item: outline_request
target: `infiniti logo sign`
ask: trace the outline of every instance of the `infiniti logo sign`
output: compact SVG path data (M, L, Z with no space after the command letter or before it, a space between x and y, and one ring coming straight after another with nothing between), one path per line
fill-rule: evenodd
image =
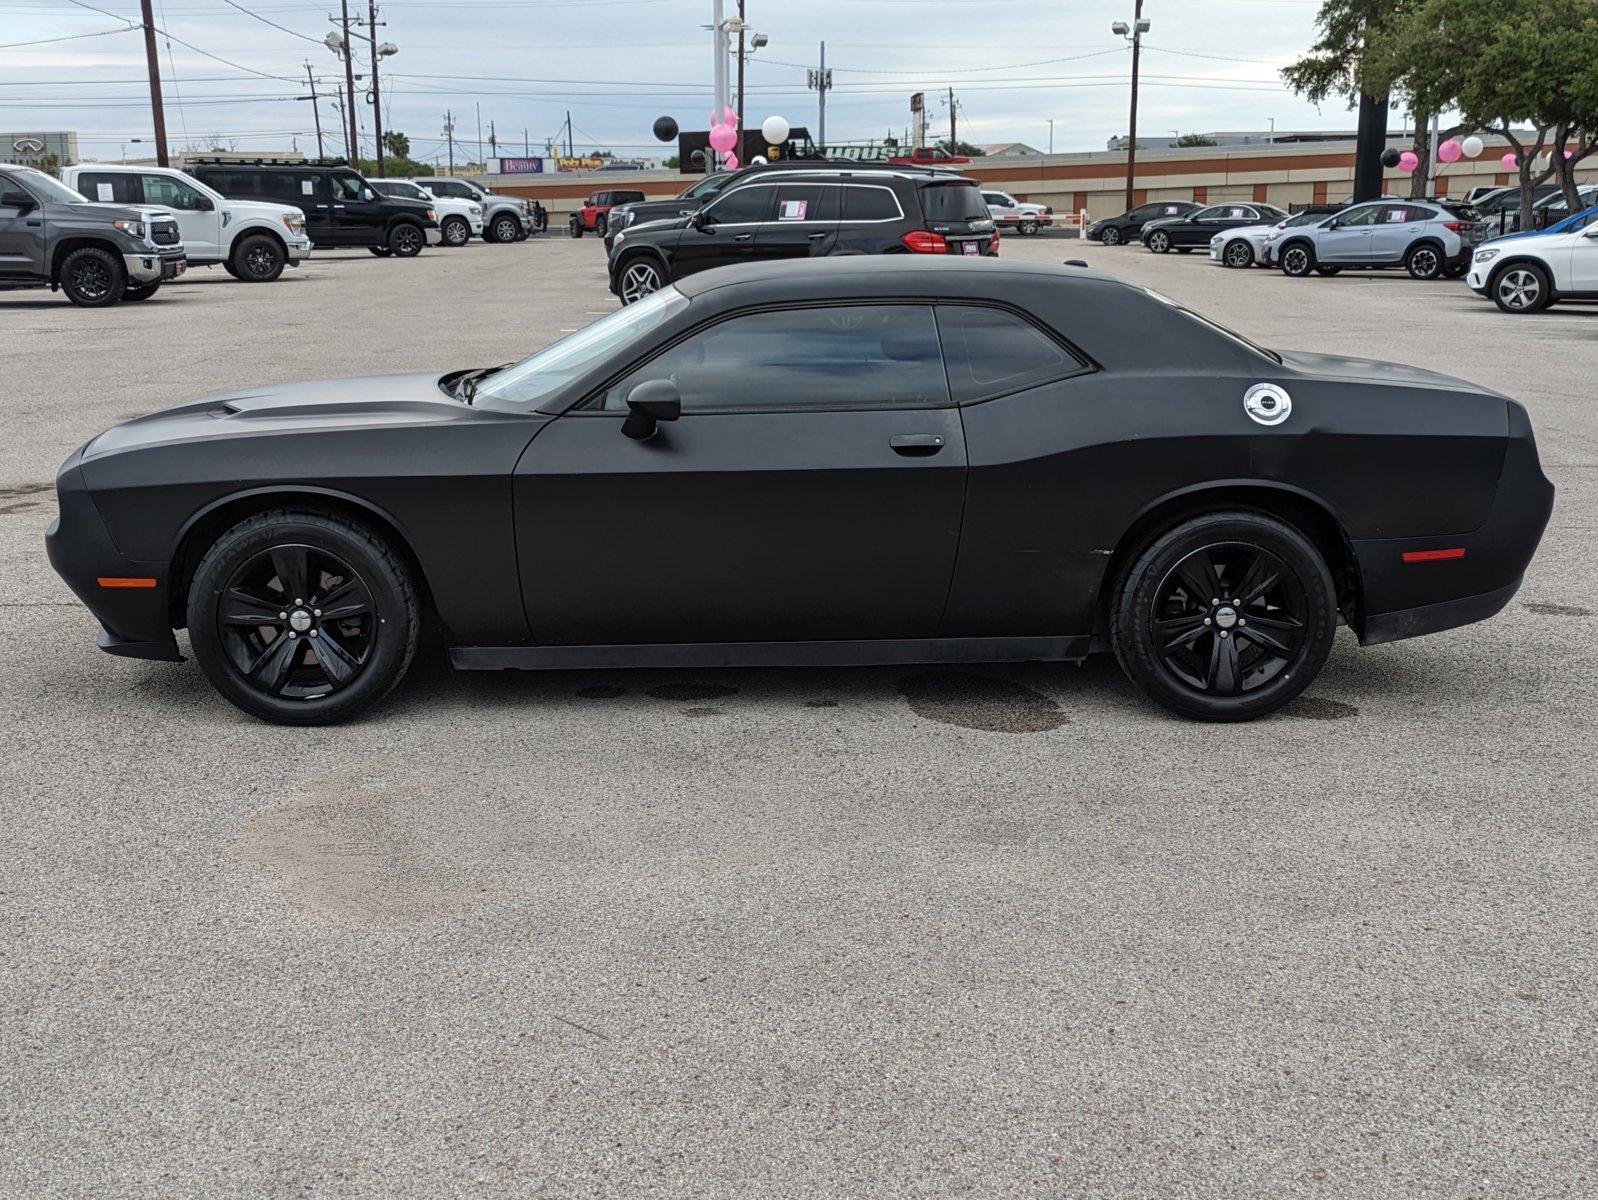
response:
M22 154L40 154L44 152L46 146L42 140L32 137L21 137L13 140L13 151Z

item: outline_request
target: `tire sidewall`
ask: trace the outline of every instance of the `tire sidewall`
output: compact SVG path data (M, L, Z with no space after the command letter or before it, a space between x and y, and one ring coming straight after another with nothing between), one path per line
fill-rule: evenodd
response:
M414 257L420 254L426 243L426 235L423 229L408 222L401 222L393 227L389 234L387 247L396 258ZM414 231L415 240L409 249L402 248L405 244L404 239L408 231Z
M187 620L192 651L208 679L225 698L247 713L275 723L295 725L325 724L344 720L381 699L400 681L415 651L418 620L414 591L403 567L392 551L368 532L345 521L317 514L276 512L250 518L223 535L204 556L191 583L187 605ZM250 686L236 672L222 643L216 604L234 571L248 559L273 546L287 544L305 545L334 552L353 567L372 594L377 629L372 655L358 680L323 700L289 700L268 696Z
M1538 312L1550 303L1549 293L1551 282L1547 271L1534 262L1519 261L1502 265L1492 276L1489 285L1489 292L1500 311L1510 315L1521 315ZM1508 306L1500 299L1499 286L1503 277L1511 270L1526 270L1536 275L1541 290L1537 302L1530 307L1516 308Z
M442 227L444 243L453 247L465 245L470 239L470 225L463 217L447 217Z
M233 264L235 276L244 282L272 282L280 277L286 265L286 255L272 238L262 235L251 235L242 240L235 251ZM271 270L265 274L258 274L250 270L248 263L248 257L251 251L264 243L274 256L274 264Z
M1102 244L1112 246L1119 245L1123 240L1122 235L1119 229L1114 227L1105 230L1101 238Z
M495 241L501 243L508 243L515 240L515 231L512 227L514 219L501 214L495 218L491 225Z
M1193 718L1212 721L1243 721L1275 711L1301 694L1319 674L1330 652L1336 629L1337 609L1335 585L1318 550L1301 532L1260 511L1235 510L1191 518L1155 537L1136 554L1116 589L1111 615L1111 642L1122 668L1145 694L1169 711ZM1306 638L1297 658L1275 678L1254 692L1232 697L1208 697L1175 679L1158 657L1146 619L1158 589L1174 567L1194 550L1221 542L1242 542L1265 549L1281 558L1299 577L1306 601Z
M1280 263L1282 272L1286 275L1293 278L1302 278L1313 272L1317 265L1316 256L1313 250L1305 243L1293 243L1283 249L1280 253ZM1290 257L1296 252L1302 253L1304 257L1304 264L1302 268L1295 270L1289 266Z
M1236 269L1251 267L1254 263L1254 257L1252 247L1245 241L1239 239L1223 244L1222 259L1224 265ZM1233 251L1239 247L1243 250L1246 257L1235 263L1232 260Z
M1170 236L1162 231L1156 231L1149 235L1147 242L1148 247L1152 252L1163 254L1171 249Z
M81 307L106 307L121 301L127 283L125 267L110 251L97 247L86 247L70 253L62 263L59 276L62 290L72 304ZM112 283L106 296L92 299L79 298L69 282L74 262L85 256L90 256L103 259L110 270Z
M1411 277L1423 281L1430 281L1442 277L1443 252L1430 243L1424 243L1411 248L1406 254L1404 265ZM1415 265L1418 258L1425 253L1431 254L1434 267L1429 273L1421 273Z

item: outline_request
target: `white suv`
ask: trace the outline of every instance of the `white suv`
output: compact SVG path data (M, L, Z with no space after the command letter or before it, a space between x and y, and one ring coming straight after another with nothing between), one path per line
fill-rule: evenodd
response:
M1007 193L989 190L983 190L982 197L996 226L1002 229L1014 229L1022 235L1035 234L1042 226L1053 226L1052 210L1047 206L1039 203L1018 201Z
M228 198L191 176L174 168L88 163L66 167L61 174L64 183L94 201L156 206L171 212L178 224L190 266L222 265L234 277L247 282L268 282L278 279L286 267L298 267L312 252L313 244L305 232L305 214L298 208L274 203Z
M1536 312L1560 300L1598 300L1598 206L1578 212L1545 231L1514 234L1488 241L1475 250L1466 280L1473 291L1492 298L1501 310L1514 314Z
M482 237L484 232L484 216L482 206L475 202L440 196L436 197L413 182L397 179L373 179L368 181L376 190L386 195L428 202L434 209L439 223L443 244L447 246L464 246L472 236Z

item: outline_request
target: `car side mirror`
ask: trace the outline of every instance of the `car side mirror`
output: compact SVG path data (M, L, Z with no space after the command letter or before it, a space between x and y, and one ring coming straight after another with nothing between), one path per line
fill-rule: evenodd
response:
M29 193L19 190L7 190L0 194L0 207L9 208L15 208L22 212L31 211L35 206L35 202Z
M658 422L679 420L681 413L681 395L676 383L669 379L658 379L640 383L628 395L626 401L629 413L622 426L622 434L638 441L647 440L657 432Z
M197 211L213 211L215 207L214 203L209 197L203 196L198 196L196 205Z
M701 208L694 211L690 218L690 223L693 228L700 230L704 230L712 223L709 219L705 208Z

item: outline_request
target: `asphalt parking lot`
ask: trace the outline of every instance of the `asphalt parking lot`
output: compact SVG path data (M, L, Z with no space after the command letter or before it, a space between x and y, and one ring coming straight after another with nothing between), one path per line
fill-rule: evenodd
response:
M0 293L0 913L0 1194L37 1196L568 1195L665 1196L1579 1196L1597 1191L1595 1005L1598 582L1598 306L1511 319L1455 282L1418 283L1399 273L1302 280L1054 238L1005 239L1005 255L1086 259L1161 290L1267 344L1393 358L1461 375L1527 402L1559 501L1522 593L1493 622L1363 651L1346 630L1312 691L1282 715L1242 728L1181 723L1141 700L1111 662L959 671L855 670L453 676L435 646L378 714L344 728L287 730L250 721L215 695L196 667L112 659L43 554L56 468L74 447L118 419L255 382L502 363L612 311L597 240L551 237L391 260L332 252L264 287L202 269L144 303L86 312L44 292Z

